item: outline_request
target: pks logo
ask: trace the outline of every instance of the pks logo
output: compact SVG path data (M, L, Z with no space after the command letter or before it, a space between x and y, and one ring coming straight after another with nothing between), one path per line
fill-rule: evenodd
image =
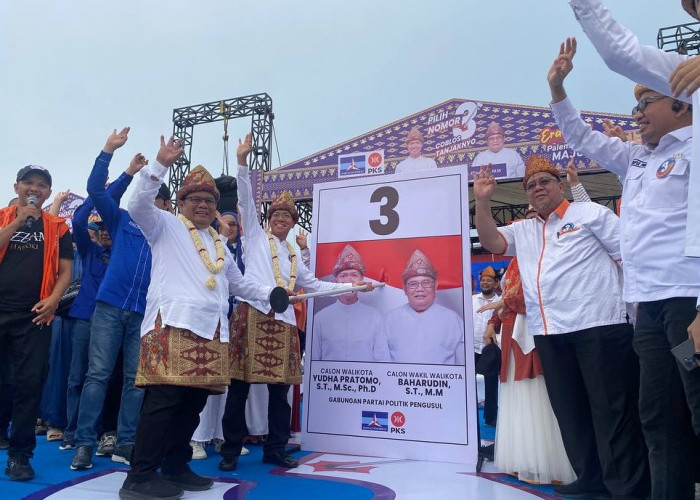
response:
M394 411L391 416L391 433L401 434L405 434L405 430L404 426L406 422L406 418L404 414L399 411Z
M575 232L579 230L581 228L576 226L572 223L566 223L557 233L557 238L559 238L565 234Z
M676 162L675 158L668 158L661 164L657 170L656 174L657 178L663 178L670 174L675 166Z
M366 411L362 411L362 430L379 431L388 432L389 426L388 422L389 422L388 412Z

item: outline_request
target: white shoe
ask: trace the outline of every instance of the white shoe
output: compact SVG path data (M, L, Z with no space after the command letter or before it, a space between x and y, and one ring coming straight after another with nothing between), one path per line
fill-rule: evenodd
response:
M248 455L250 453L249 449L247 449L244 445L241 450L241 455Z
M196 441L191 441L190 444L193 450L192 459L197 460L202 460L207 458L207 454L204 448L203 443Z

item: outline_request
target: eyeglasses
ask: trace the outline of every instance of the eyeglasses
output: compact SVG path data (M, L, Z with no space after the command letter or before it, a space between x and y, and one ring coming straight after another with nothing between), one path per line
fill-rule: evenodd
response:
M668 96L651 96L640 99L637 105L632 108L632 114L633 116L639 112L643 112L650 103L663 99L668 98Z
M196 205L200 205L203 201L206 205L211 206L216 206L217 201L213 198L191 197L186 197L185 200L190 202Z
M425 280L421 281L412 281L407 283L406 288L410 290L416 290L420 287L426 290L431 290L435 288L436 283L432 280Z
M276 211L271 215L271 219L280 219L291 220L294 218L288 212L284 211Z
M526 191L530 192L535 190L539 186L544 188L548 188L550 184L555 182L555 179L549 178L544 178L537 181L531 181L526 184Z

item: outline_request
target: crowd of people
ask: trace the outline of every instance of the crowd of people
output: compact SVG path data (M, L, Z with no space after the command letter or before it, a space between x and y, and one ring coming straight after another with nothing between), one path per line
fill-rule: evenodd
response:
M16 482L35 478L31 459L39 431L73 454L71 470L91 469L94 454L131 466L119 494L122 499L177 499L186 491L208 490L213 481L192 471L188 464L204 442L219 438L220 471L236 470L250 430L245 411L251 390L266 388L265 432L262 462L293 469L299 463L286 451L293 419L288 390L301 382L300 316L291 308L298 290L343 292L350 284L370 289L361 255L349 244L341 251L333 269L334 282L321 281L311 272L305 234L297 235L300 255L286 239L300 218L290 192L281 193L268 208L268 228L260 226L247 163L253 145L250 134L237 147L239 210L218 213L220 194L212 175L201 165L191 170L176 194L177 216L164 178L182 153L179 141L163 139L152 164L139 153L113 183L107 183L112 157L128 141L129 127L110 133L87 180L88 199L73 213L72 228L57 213L68 192L57 195L50 211L40 209L51 196L52 176L46 168L30 164L16 173L15 197L0 214L0 449L8 449L6 474ZM501 372L485 377L484 419L496 429L495 463L499 469L530 483L553 484L562 497L691 500L700 474L700 229L687 222L700 211L700 184L692 172L694 112L691 95L700 87L700 60L645 47L596 0L570 0L577 19L609 67L635 81L633 114L643 143L630 142L620 129L606 125L605 133L594 130L580 117L563 85L572 72L577 43L572 37L563 42L547 75L553 115L569 146L618 176L623 189L620 214L590 201L571 164L567 169L574 201L567 201L561 171L544 157L532 155L519 171L530 207L524 219L499 228L489 206L496 190L496 177L487 166L474 175L475 223L481 245L491 253L513 256L504 277L488 266L479 276L480 293L473 296L475 363L491 344L501 344ZM381 318L349 292L318 314L313 359L450 364L465 364L464 325L459 315L434 302L438 275L428 256L416 248L401 277L408 302ZM414 127L405 140L410 155L396 172L436 168L420 154L424 136ZM502 151L504 130L494 122L488 129L489 146ZM80 275L80 288L68 309L60 311L63 294ZM695 0L682 0L683 7L697 20L700 16ZM120 200L133 180L134 188L126 210ZM676 354L686 342L691 352Z

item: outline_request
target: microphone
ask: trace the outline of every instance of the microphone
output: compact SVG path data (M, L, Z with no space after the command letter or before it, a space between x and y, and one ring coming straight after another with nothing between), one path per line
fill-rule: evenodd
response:
M36 206L38 202L38 200L36 196L30 196L27 198L27 202L29 205ZM34 223L36 219L32 216L27 217L27 218L25 223L26 227L31 228Z

